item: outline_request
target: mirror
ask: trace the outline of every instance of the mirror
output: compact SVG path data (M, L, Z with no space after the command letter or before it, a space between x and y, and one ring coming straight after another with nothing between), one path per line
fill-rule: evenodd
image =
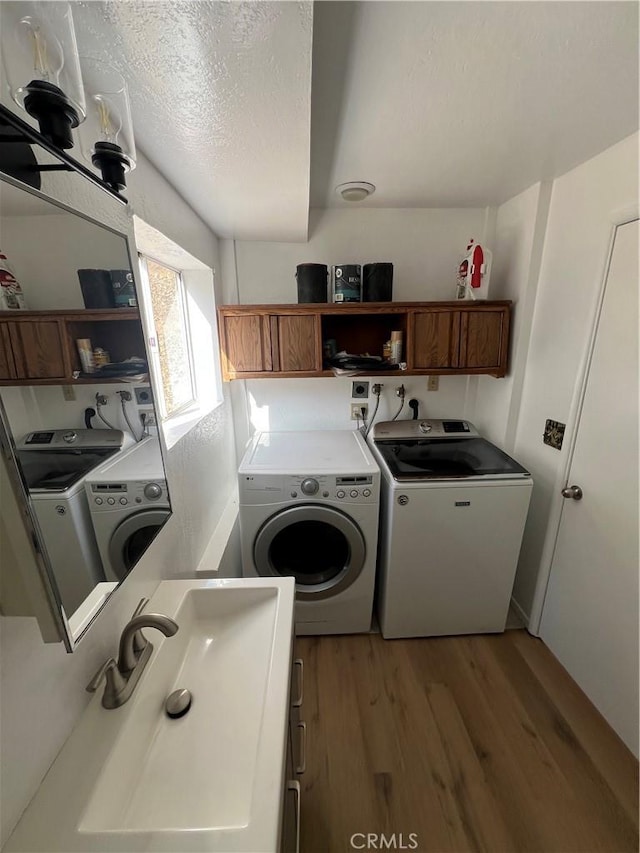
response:
M0 180L0 413L5 433L5 455L15 467L28 504L28 514L57 602L64 614L73 645L119 583L126 578L171 514L171 510L148 371L147 356L128 242L122 234L14 184Z

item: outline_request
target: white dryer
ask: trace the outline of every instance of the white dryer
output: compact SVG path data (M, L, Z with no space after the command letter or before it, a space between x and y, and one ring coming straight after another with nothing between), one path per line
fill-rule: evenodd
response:
M357 431L309 431L305 432L262 432L255 436L239 467L240 518L243 570L244 577L294 577L296 582L296 633L309 635L368 632L371 626L376 561L379 503L379 469L362 436Z
M159 442L157 436L150 436L93 471L84 481L94 530L107 580L120 582L125 578L170 516L171 512Z

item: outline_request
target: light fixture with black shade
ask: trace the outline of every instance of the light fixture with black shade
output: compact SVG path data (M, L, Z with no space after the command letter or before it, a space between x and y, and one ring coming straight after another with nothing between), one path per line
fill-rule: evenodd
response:
M100 170L104 182L117 192L126 187L125 174L135 168L135 145L127 85L123 76L115 68L96 59L82 56L80 60L86 97L87 117L79 131L81 149L86 160Z
M2 61L9 89L13 100L38 122L41 134L60 150L73 148L72 130L85 120L85 101L71 8L68 3L52 2L2 2L0 6L0 24L2 44Z

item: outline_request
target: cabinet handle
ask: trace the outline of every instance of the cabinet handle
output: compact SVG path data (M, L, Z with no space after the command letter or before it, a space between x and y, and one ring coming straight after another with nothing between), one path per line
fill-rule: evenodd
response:
M296 774L301 775L305 773L306 769L306 751L307 733L306 722L302 721L298 722L297 727L300 731L300 762L296 769Z
M296 848L295 846L296 853L299 853L300 849L300 828L301 806L301 792L300 783L297 781L289 781L287 787L289 791L294 791L296 798Z
M293 703L293 707L299 707L302 705L304 692L304 665L302 659L299 658L294 660L294 666L299 667L299 697Z

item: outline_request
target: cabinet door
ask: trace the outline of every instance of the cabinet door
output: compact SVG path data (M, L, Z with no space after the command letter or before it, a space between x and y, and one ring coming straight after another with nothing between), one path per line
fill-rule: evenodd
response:
M237 375L245 373L262 372L271 370L270 340L265 340L265 321L268 329L268 319L258 314L235 315L222 315L222 350L225 378L232 378Z
M460 327L460 313L456 311L427 311L414 314L413 359L413 369L423 369L454 368L458 366L459 337Z
M477 311L470 310L461 312L460 350L460 368L494 368L503 375L506 371L506 344L508 337L508 313L503 310L487 310Z
M70 378L70 374L66 367L63 324L57 320L31 320L20 322L9 322L8 326L17 379L63 379Z
M0 380L7 380L16 378L15 366L13 357L10 337L8 323L0 323Z
M273 369L277 372L308 372L321 370L316 331L316 320L315 316L293 315L277 315L277 339L273 345L274 358ZM272 338L274 333L274 328L272 323Z

